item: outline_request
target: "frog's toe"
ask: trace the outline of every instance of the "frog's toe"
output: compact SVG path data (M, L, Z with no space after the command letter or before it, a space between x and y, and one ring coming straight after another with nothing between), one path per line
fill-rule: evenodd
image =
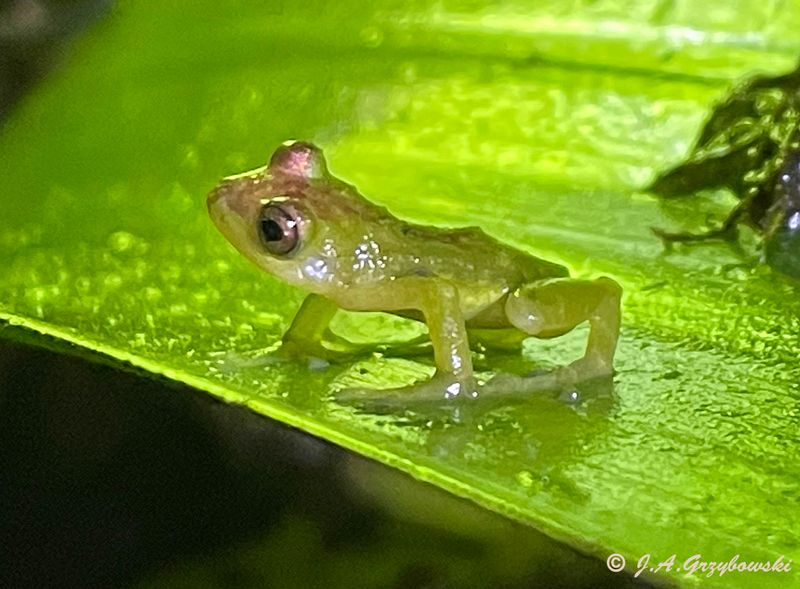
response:
M348 388L335 392L333 396L334 400L342 404L358 407L359 409L371 412L392 412L402 410L408 407L410 400L406 393L406 389L411 387L402 387L390 389Z
M609 364L594 358L583 358L568 365L549 370L538 369L526 376L520 376L508 374L499 374L490 380L482 389L482 393L488 395L502 395L506 396L519 394L560 391L570 391L577 385L588 382L608 381L613 380L613 370Z
M427 335L424 335L405 342L395 343L376 346L375 351L380 352L383 356L390 357L407 357L427 355L431 354L432 345L430 340Z
M349 404L354 404L386 408L390 407L405 408L411 405L422 403L451 403L458 399L465 398L472 399L478 397L478 386L474 379L455 380L442 377L435 377L428 381L396 388L384 389L349 388L338 391L334 396L337 401Z
M273 365L288 361L289 360L274 356L274 348L268 348L259 350L253 350L242 353L234 351L229 351L223 354L215 354L215 361L216 369L223 373L236 373L246 369L255 369Z
M542 373L538 373L530 376L520 376L509 374L498 374L485 384L481 392L484 396L506 396L521 395L540 392L548 392L557 390L563 386L560 382L555 370Z
M272 354L277 358L286 361L309 360L309 362L316 361L315 365L322 361L326 363L339 363L353 361L364 356L363 352L358 354L355 350L340 350L328 348L320 343L314 342L298 342L291 340L282 342L281 346Z
M559 379L562 384L568 386L591 380L613 377L614 372L612 363L600 357L589 357L587 356L575 361L568 365L561 367L556 370Z

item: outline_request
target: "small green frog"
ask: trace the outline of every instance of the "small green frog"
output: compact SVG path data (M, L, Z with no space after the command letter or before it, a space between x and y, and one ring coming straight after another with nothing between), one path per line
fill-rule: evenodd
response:
M562 266L539 259L501 243L477 228L445 229L411 224L397 219L389 211L368 201L352 186L330 175L321 149L308 142L290 141L277 148L267 166L224 179L207 197L208 212L218 228L235 247L260 268L290 284L310 291L282 340L281 353L288 357L333 359L334 353L322 343L331 334L327 327L337 310L382 311L426 322L433 347L436 371L430 381L396 389L360 393L407 399L441 399L478 396L479 392L506 393L566 387L587 379L610 376L620 325L620 286L609 278L576 281ZM584 357L546 374L527 377L500 375L479 387L474 375L469 343L502 347L530 336L549 338L564 334L586 320L591 325Z

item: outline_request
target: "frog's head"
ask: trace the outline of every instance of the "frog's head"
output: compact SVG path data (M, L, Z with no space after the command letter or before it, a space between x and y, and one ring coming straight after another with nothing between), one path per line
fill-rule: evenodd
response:
M800 154L791 154L786 160L777 173L774 188L774 201L766 215L764 235L764 260L773 268L784 274L800 279Z
M291 141L283 144L275 151L267 165L261 168L226 178L208 195L207 204L210 216L220 231L239 251L261 268L291 283L306 282L298 273L298 258L303 251L318 247L319 235L315 235L313 218L319 213L317 204L332 191L336 183L330 176L321 150L309 142Z

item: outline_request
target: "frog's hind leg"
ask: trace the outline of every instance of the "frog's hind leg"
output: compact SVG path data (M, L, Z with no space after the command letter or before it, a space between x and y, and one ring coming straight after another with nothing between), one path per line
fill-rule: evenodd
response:
M536 389L538 383L548 387L569 386L581 381L611 375L613 371L613 359L619 335L621 288L617 283L609 278L602 277L595 280L583 280L560 278L538 281L521 287L507 298L505 310L509 322L521 331L534 337L547 338L565 334L585 321L589 321L590 329L586 350L583 357L543 377L498 377L492 388Z
M515 328L473 328L468 326L467 328L470 344L478 348L482 348L488 351L501 352L519 352L522 346L523 341L529 337L529 334L521 332Z
M437 277L425 276L403 276L397 278L388 290L384 284L365 285L349 298L344 298L344 308L356 311L373 309L379 304L384 311L390 312L414 310L419 311L427 324L434 354L436 372L430 380L392 389L344 389L336 393L337 400L349 402L376 402L382 406L401 405L414 401L446 401L457 397L467 399L476 397L478 385L473 373L473 368L465 322L459 302L459 291L453 284Z

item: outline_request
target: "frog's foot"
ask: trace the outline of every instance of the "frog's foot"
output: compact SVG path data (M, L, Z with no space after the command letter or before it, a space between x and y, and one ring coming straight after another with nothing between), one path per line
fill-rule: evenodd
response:
M601 357L593 355L587 355L565 366L560 367L555 370L558 383L562 389L574 386L589 381L613 378L614 372L611 362Z
M510 396L544 392L563 391L571 389L584 382L611 379L613 375L613 370L610 365L597 359L584 357L568 365L559 367L547 372L537 371L529 376L523 376L500 374L491 379L481 390L481 394L485 396Z
M274 346L269 348L251 351L244 353L239 353L235 351L230 351L220 354L215 354L217 367L220 372L228 374L240 372L244 369L260 368L280 363L281 359L274 356Z
M479 387L474 377L456 379L453 375L438 374L427 381L397 388L383 389L350 388L339 391L335 394L336 400L343 403L391 409L396 408L400 409L422 403L452 403L459 399L471 400L479 397Z
M423 334L407 341L396 343L379 345L373 348L376 351L387 357L409 357L430 354L432 349L432 342L427 334Z
M289 361L314 358L333 363L340 363L356 360L372 353L374 349L370 347L357 345L341 338L330 342L310 341L291 339L285 339L273 355L279 359Z
M408 341L394 344L357 344L335 334L328 330L321 341L315 341L295 339L285 339L275 353L279 359L288 360L294 360L308 358L318 358L334 363L341 363L352 362L376 353L389 357L409 357L429 354L431 350L431 343L426 334Z
M509 396L522 395L559 390L561 387L559 378L555 370L548 372L535 374L531 376L521 376L509 374L499 374L486 383L481 391L481 395L494 397L501 396Z

